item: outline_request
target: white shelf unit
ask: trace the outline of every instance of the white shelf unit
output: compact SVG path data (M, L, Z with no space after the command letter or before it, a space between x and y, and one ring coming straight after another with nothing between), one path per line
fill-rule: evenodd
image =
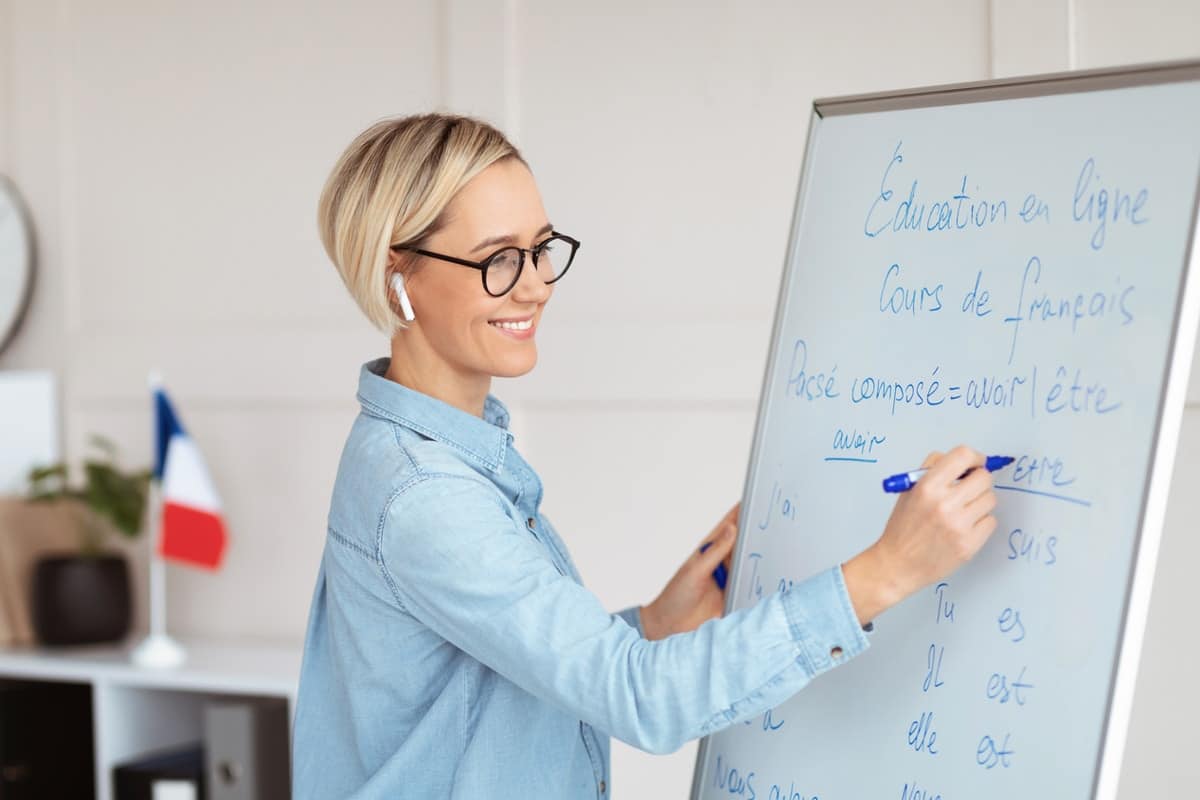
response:
M288 702L289 732L294 714L302 650L298 647L240 641L175 638L187 651L187 660L177 668L149 669L133 664L130 657L136 638L122 644L63 648L0 648L0 679L40 680L88 684L92 690L95 783L97 800L112 800L112 769L116 765L154 751L194 743L202 738L204 704L210 701L252 697L283 698Z

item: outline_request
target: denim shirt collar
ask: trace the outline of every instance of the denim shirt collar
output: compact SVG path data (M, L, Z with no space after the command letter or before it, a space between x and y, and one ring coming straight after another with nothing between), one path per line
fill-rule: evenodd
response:
M390 357L382 357L365 363L361 367L357 397L365 412L394 421L420 434L445 443L475 460L482 466L494 472L501 470L512 433L508 430L509 414L503 403L489 393L485 399L482 419L447 403L384 377L390 363Z

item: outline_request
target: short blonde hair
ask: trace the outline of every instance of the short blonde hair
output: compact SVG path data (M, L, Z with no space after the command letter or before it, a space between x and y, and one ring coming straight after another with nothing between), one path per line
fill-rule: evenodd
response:
M407 326L397 314L390 285L389 252L392 245L415 244L441 227L445 210L458 191L480 172L501 159L512 157L525 163L516 147L498 130L484 121L459 115L434 113L383 119L359 134L337 161L322 190L318 208L318 225L322 244L354 299L373 325L389 336Z

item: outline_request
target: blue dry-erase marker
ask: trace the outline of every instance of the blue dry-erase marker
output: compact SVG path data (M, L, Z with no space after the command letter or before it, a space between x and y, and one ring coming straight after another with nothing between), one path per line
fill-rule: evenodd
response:
M727 578L727 571L724 563L720 563L712 574L715 582L721 590L725 589ZM703 553L713 544L709 542L701 546L699 552Z
M885 492L897 493L907 491L913 487L928 470L924 468L908 472L896 474L883 479L883 488ZM1000 456L988 456L984 466L990 472L996 471L1015 461L1014 457ZM970 470L960 475L960 479L966 476Z

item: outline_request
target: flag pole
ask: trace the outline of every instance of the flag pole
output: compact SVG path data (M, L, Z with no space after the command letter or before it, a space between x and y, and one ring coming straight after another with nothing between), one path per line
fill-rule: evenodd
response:
M161 508L160 475L150 482L148 501L149 512L148 539L150 543L149 566L149 634L132 652L132 660L140 666L152 668L168 668L180 665L186 658L186 650L166 634L166 612L165 563L159 551L160 526L162 514ZM157 395L162 383L159 373L150 373L149 384L154 405L153 414L157 424ZM162 447L160 427L155 424L154 440L155 454L155 464L158 465L158 449Z

